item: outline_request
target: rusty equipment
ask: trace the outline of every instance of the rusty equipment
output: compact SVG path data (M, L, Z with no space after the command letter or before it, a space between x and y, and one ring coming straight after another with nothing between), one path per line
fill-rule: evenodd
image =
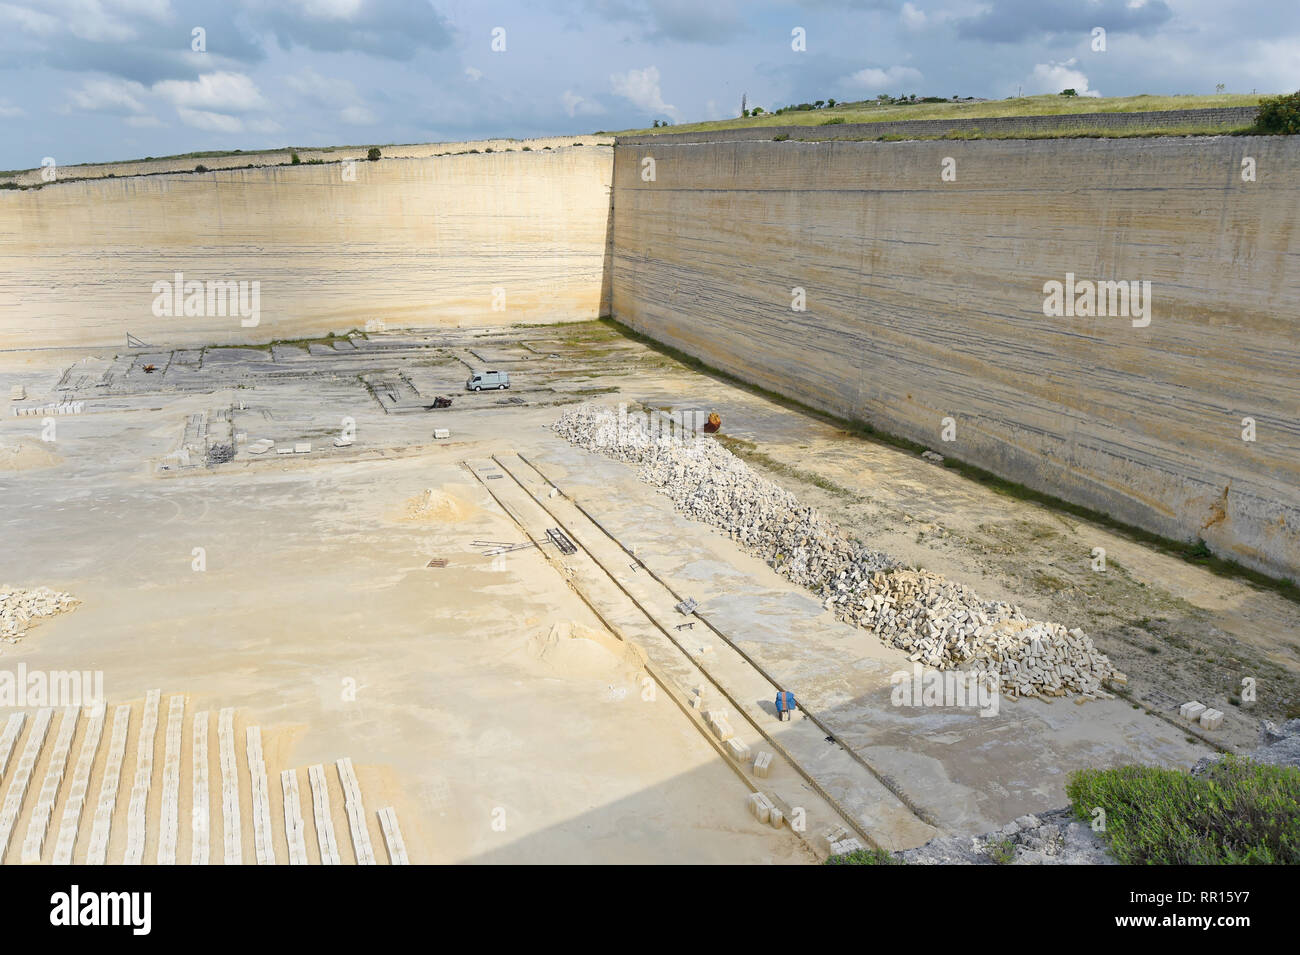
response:
M708 415L707 421L703 428L704 433L715 433L719 431L721 423L721 417L715 412Z

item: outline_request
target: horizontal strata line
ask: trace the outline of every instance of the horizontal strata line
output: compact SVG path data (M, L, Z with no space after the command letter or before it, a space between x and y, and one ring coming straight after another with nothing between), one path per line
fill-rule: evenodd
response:
M616 186L616 191L652 194L696 193L741 196L752 193L763 194L775 193L800 195L811 194L881 196L933 195L959 191L964 196L978 195L1003 196L1023 194L1028 195L1041 195L1043 186L984 186L974 187L957 183L941 183L929 188L884 188L872 186L833 188L809 188L796 186L742 187L669 186L657 184L633 184ZM1061 205L1067 205L1070 197L1085 194L1138 193L1175 193L1198 192L1224 193L1236 188L1231 184L1208 184L1165 188L1158 185L1081 187L1061 196ZM754 169L756 176L763 170Z

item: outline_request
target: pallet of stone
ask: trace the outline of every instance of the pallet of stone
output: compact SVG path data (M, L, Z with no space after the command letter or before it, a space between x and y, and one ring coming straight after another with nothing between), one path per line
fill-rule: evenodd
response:
M38 711L24 748L15 767L15 772L0 808L0 861L6 852L29 788L32 774L46 740L53 712L53 708L45 707Z
M304 834L305 824L302 816L296 772L291 769L281 771L280 777L284 807L284 821L286 840L289 851L289 865L307 865L308 861Z
M1197 701L1191 701L1180 706L1180 716L1185 719L1191 722L1198 722L1201 716L1209 707Z
M148 797L151 789L153 772L153 759L156 743L156 733L161 692L155 688L147 693L141 731L138 742L136 768L127 817L127 843L123 864L138 865L142 863L146 838Z
M1200 725L1203 729L1211 731L1218 730L1221 726L1225 715L1217 709L1208 708L1198 716Z
M394 808L386 807L377 811L391 865L410 865L409 860Z
M64 709L56 742L46 769L45 777L29 822L21 853L21 859L24 864L39 863L55 805L66 769L68 758L80 715L80 708L73 706Z
M784 811L768 794L761 792L754 792L749 796L748 803L751 814L762 823L778 829L782 827L786 817Z
M242 839L237 762L235 752L234 729L233 725L234 713L233 707L220 710L218 724L219 755L222 779L223 831L224 865L239 865L243 864L242 851Z
M705 718L706 722L720 741L724 743L735 735L733 729L727 719L726 710L710 710L705 712Z
M747 804L750 814L763 824L769 824L770 812L773 807L770 801L760 792L752 792L747 799Z
M105 865L107 851L125 753L131 710L128 703L115 708L109 747L93 822L92 832L87 851L86 863L92 865Z
M102 704L92 709L63 811L52 861L56 865L71 865L77 836L89 786L89 779L102 737L105 710Z
M753 769L755 776L762 778L767 778L770 774L771 765L772 765L773 754L767 751L758 751L754 758Z
M176 865L177 844L179 828L179 802L180 768L185 697L181 695L175 695L169 698L167 727L165 733L165 748L162 781L161 820L157 861L160 865Z
M26 714L20 711L9 715L4 729L0 736L0 782L4 779L12 753L25 721Z
M313 802L313 813L322 865L340 865L340 858L332 819L325 771L321 764L309 766L308 773Z
M246 755L252 789L251 796L256 860L259 865L276 865L272 839L272 828L267 775L262 751L260 727L246 727Z
M343 788L345 799L345 809L350 828L354 850L358 865L372 865L376 864L359 786L351 759L346 756L336 761L337 771Z
M738 738L733 737L725 741L725 746L730 756L738 762L745 763L749 761L750 757L750 747Z
M192 729L192 773L191 828L192 834L191 865L207 865L209 861L210 843L210 829L208 731L209 714L206 710L195 714Z

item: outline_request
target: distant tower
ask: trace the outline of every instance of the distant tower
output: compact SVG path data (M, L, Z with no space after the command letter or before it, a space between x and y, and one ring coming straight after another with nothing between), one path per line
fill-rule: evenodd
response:
M747 94L742 93L742 100L741 117L747 116Z

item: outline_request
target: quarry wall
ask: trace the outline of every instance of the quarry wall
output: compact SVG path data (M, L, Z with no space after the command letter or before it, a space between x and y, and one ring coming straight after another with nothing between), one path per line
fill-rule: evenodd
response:
M612 159L609 145L563 146L514 151L299 165L58 181L38 189L0 191L0 349L123 344L128 332L152 344L259 342L345 331L375 318L399 327L588 320L608 312L607 267ZM155 282L176 284L180 272L181 307L161 316ZM184 285L204 282L203 314L195 314ZM221 283L209 306L206 283ZM257 282L257 323L253 322L253 282ZM239 294L241 309L227 303Z
M127 332L155 345L261 342L346 331L375 318L394 328L586 320L605 314L740 378L1171 538L1206 541L1215 552L1278 576L1300 577L1300 138L1221 137L900 142L655 141L466 153L443 146L371 162L307 164L190 173L132 174L0 192L0 350L124 344ZM237 312L186 314L187 282L259 284L257 324ZM1052 281L1077 294L1085 282L1115 282L1092 315L1049 307ZM159 282L183 305L158 316ZM1133 315L1106 314L1128 292Z
M1300 137L1222 137L1191 139L1093 139L963 142L746 142L621 144L615 149L613 314L620 322L739 377L826 411L908 438L1002 476L1169 537L1207 542L1213 551L1275 575L1296 577L1300 546ZM1121 281L1150 308L1146 315L1119 315L1121 286L1106 290L1100 316L1064 309L1065 287L1086 281Z

